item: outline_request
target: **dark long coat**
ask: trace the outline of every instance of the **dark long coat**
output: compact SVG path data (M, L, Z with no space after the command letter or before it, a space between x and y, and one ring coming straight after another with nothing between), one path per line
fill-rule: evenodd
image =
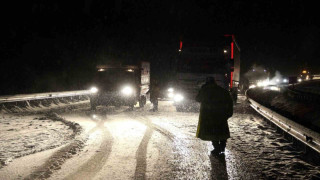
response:
M231 97L228 91L219 86L214 82L208 83L202 86L196 98L197 101L201 103L199 119L196 137L197 137L203 140L210 141L225 140L229 138L230 134L227 119L233 115L233 102Z

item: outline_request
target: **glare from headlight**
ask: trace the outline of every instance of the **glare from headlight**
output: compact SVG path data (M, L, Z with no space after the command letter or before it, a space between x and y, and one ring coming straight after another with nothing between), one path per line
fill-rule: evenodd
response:
M174 96L175 95L171 92L169 92L168 95L169 98L173 98Z
M287 79L283 79L283 81L285 84L288 80Z
M257 86L255 85L251 85L250 84L249 89L254 88Z
M133 93L133 89L131 87L127 86L125 87L120 91L125 95L131 95Z
M97 93L98 91L98 89L96 87L92 87L90 90L91 93Z
M172 92L171 93L175 90L173 88L169 88L168 91L168 92Z
M281 88L277 87L272 86L271 88L270 86L270 90L275 91L280 91L280 89Z
M257 86L260 87L264 87L269 85L270 83L268 79L266 80L264 80L257 83Z
M185 98L180 94L178 94L174 96L174 101L179 102L183 100Z

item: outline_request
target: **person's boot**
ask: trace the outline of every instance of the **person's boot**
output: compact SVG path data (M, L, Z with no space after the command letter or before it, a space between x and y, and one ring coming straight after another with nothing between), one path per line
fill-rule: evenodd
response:
M214 155L219 155L220 151L220 149L219 142L217 141L212 141L212 144L214 148L215 149L211 151L211 154Z
M225 152L226 144L226 140L220 141L220 145L219 143L220 147L220 153L218 154L223 154L224 156Z
M220 153L220 151L215 148L215 149L211 151L211 155L216 156L218 156Z

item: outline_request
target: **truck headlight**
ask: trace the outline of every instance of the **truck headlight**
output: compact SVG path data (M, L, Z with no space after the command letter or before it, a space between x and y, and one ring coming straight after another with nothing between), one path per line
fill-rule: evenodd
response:
M97 93L98 91L98 89L96 87L92 87L90 90L91 93Z
M168 91L169 92L171 93L175 90L173 88L169 88Z
M180 94L176 94L174 97L174 101L179 102L183 100L185 98Z
M132 87L128 86L125 87L121 90L122 94L126 95L129 96L127 95L132 95L133 91Z

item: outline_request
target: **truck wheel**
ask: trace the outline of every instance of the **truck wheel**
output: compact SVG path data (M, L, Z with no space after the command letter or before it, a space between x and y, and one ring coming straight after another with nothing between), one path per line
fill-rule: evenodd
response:
M142 107L140 108L144 107L144 106L146 103L146 97L145 96L141 96L139 102L139 107Z

